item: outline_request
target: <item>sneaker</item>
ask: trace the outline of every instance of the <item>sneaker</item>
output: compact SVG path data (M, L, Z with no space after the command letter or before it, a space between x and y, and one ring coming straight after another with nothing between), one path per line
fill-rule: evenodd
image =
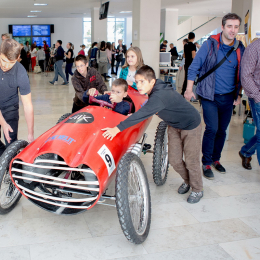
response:
M68 85L69 83L68 82L66 83L64 82L60 85Z
M50 81L48 82L53 85L54 85L54 83Z
M189 196L187 200L187 202L193 204L199 202L200 200L203 196L203 191L197 192L193 192L192 190L192 192Z
M208 179L214 179L214 175L211 169L211 166L209 165L203 165L202 168L204 177Z
M221 165L219 161L216 161L212 163L212 165L215 169L221 173L226 173L226 172L225 168Z
M184 182L179 188L178 191L179 194L184 194L188 192L190 188L190 185L189 185Z

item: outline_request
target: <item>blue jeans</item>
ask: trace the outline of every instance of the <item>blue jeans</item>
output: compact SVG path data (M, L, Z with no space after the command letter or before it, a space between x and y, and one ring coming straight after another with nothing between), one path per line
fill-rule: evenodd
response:
M63 79L66 85L68 83L62 69L63 61L64 60L59 60L55 62L54 66L55 74L54 78L52 82L53 84L56 81L58 81L58 75L60 75Z
M73 76L72 69L73 63L66 63L65 72L66 76L66 80L69 81L69 73L72 77Z
M255 152L256 149L257 151L257 157L259 165L260 165L260 103L255 103L255 102L252 98L248 98L249 102L251 108L253 119L257 129L256 131L256 135L251 138L248 143L241 148L241 154L245 157L251 157Z
M224 94L225 95L215 94L214 97L214 101L207 100L202 98L201 102L202 104L204 121L206 125L206 127L203 138L202 147L202 151L203 155L202 160L203 165L210 165L214 162L220 160L222 150L224 146L226 135L226 130L230 122L232 114L233 109L234 93Z
M124 57L121 61L116 63L116 74L117 76L119 66L121 62L121 66L123 66L125 62L125 58Z

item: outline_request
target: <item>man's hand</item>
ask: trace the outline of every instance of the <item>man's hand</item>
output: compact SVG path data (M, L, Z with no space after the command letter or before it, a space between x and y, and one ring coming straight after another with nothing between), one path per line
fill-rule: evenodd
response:
M121 99L115 94L111 94L109 98L112 103L117 103L121 102Z
M29 143L33 142L34 140L34 135L32 134L28 134L28 139Z
M6 139L9 144L11 141L11 139L9 135L9 132L13 132L13 130L9 124L5 123L3 126L3 131Z
M179 69L180 72L182 70L182 66L180 66Z
M91 96L96 96L95 93L97 90L96 88L92 88L88 90L88 95Z
M236 105L234 106L241 104L241 98L242 97L238 96L237 100L234 101L233 105Z
M184 94L185 99L189 101L190 101L192 97L195 99L196 99L196 97L194 93L193 92L193 91L186 90Z
M121 131L116 127L112 128L105 128L100 130L105 131L103 134L103 137L109 140L109 139L111 140Z

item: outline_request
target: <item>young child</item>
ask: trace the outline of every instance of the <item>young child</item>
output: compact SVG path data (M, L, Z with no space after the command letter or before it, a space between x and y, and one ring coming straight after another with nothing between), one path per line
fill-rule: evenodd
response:
M115 107L114 111L121 114L126 115L129 113L130 107L129 103L125 101L123 101L123 98L127 97L127 92L128 86L127 82L123 79L120 79L120 78L113 81L111 91L111 95L105 94L106 95L95 96L95 98L99 100L103 100L111 104L113 103L117 103L116 107ZM83 95L83 101L88 104L89 96L87 90Z
M103 136L108 139L112 140L118 133L146 119L155 114L156 114L168 124L168 135L169 157L169 163L173 166L174 170L180 174L184 181L178 190L178 194L186 194L192 186L192 192L188 198L188 203L198 203L203 196L203 187L201 170L200 165L201 137L201 133L202 129L201 124L201 119L198 111L178 93L174 91L171 85L168 85L159 79L156 80L155 74L152 68L148 66L142 66L136 73L135 80L139 94L148 94L148 102L140 109L125 120L115 127L102 129L104 131ZM185 156L185 161L183 161L183 153Z
M137 47L132 47L128 49L126 53L126 61L124 65L121 70L119 78L125 79L127 81L128 85L136 89L135 76L136 71L144 65L141 50Z

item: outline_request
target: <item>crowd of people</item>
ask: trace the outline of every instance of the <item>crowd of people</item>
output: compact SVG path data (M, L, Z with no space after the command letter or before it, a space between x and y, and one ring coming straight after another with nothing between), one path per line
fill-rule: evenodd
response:
M104 138L111 140L120 132L156 114L168 124L168 135L169 161L173 168L184 180L178 190L178 194L184 194L193 189L187 200L190 203L198 203L203 196L203 185L202 176L210 180L214 179L213 167L222 174L226 173L226 169L220 162L221 154L226 140L226 131L231 119L233 107L241 102L242 85L249 100L253 116L257 129L256 135L243 147L239 153L244 168L251 169L250 161L253 153L257 150L257 158L260 163L260 65L260 38L246 48L236 37L241 23L241 17L231 12L222 18L222 32L211 36L200 46L195 46L194 42L195 36L194 32L189 33L188 39L183 41L185 61L180 66L185 68L185 78L181 94L174 90L170 84L156 78L154 70L144 63L141 50L137 47L127 48L120 39L117 47L112 43L103 41L99 43L94 41L86 57L83 44L81 50L74 60L73 44L67 43L67 53L62 49L62 41L58 40L55 45L56 52L50 55L55 59L55 75L51 84L58 80L58 74L63 78L63 85L67 85L71 74L71 81L75 91L72 108L72 114L89 105L89 96L101 95L97 98L116 104L116 112L126 115L130 112L128 103L124 102L128 87L138 90L140 94L148 95L148 102L140 109L128 117L115 127L102 129ZM19 87L28 128L28 140L33 142L33 109L31 99L30 86L26 71L22 68L23 62L18 62L23 55L19 43L9 38L3 39L0 49L0 75L2 79L1 89L4 94L0 96L0 124L3 128L6 144L0 143L1 155L9 144L17 139L18 119L18 100L17 85ZM27 42L23 48L26 53L30 50L32 67L36 60L41 61L45 55L33 43L30 48ZM201 141L202 130L201 117L198 111L189 101L196 98L195 93L199 95L206 127ZM111 74L117 74L120 64L122 67L119 78L112 82L111 93L108 93L107 84L108 72L111 67ZM172 63L179 56L175 46L171 43ZM166 51L167 41L163 41L159 51ZM62 67L64 55L66 59L65 77ZM72 74L72 65L75 59L76 70ZM15 80L11 79L7 74L12 74ZM198 83L194 85L196 77ZM202 160L202 171L200 164ZM202 159L200 155L202 150Z

